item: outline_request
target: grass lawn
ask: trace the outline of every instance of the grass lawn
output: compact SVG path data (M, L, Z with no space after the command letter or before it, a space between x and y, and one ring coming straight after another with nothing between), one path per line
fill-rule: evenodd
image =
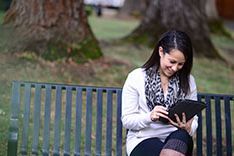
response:
M4 22L3 21L4 12L0 11L0 23Z
M139 21L135 20L131 20L129 21L116 19L110 18L105 18L101 17L97 18L96 16L90 16L89 18L89 22L91 25L96 36L99 40L105 40L107 41L113 39L117 39L123 37L129 33L131 32L131 30L139 24Z
M114 86L121 87L123 84L128 72L133 69L142 65L150 55L153 50L145 46L125 44L116 42L112 44L111 40L116 40L130 33L137 25L140 22L136 20L129 20L125 21L117 18L113 19L104 17L98 18L92 15L89 20L94 33L100 41L100 45L105 57L82 65L64 62L66 61L50 62L46 61L30 53L25 53L18 55L13 55L0 52L0 113L0 155L6 155L7 132L9 124L9 113L11 81L14 80L21 80L46 82L69 83L85 85L110 86ZM195 58L193 71L192 72L196 79L198 90L200 92L230 94L234 94L234 69L222 62L215 60L211 60L204 58ZM218 36L212 36L213 41L221 51L229 49L229 53L234 53L234 47L233 40L227 39L223 39ZM0 12L0 24L2 21L3 13Z

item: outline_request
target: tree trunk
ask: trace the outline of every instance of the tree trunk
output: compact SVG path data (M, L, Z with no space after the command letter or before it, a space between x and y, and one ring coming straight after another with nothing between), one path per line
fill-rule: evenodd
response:
M99 46L97 41L90 28L87 21L87 17L84 9L83 0L13 0L10 8L7 12L4 19L4 26L7 27L13 28L13 37L15 41L11 48L14 48L14 51L32 51L47 59L52 60L63 58L71 58L77 62L84 61L88 59L94 59L100 57L102 54Z
M230 33L226 30L223 23L218 14L217 4L216 0L206 0L205 8L206 14L207 19L209 27L211 33L224 36L230 38L232 38Z
M184 31L188 33L192 40L196 55L204 56L212 58L221 58L219 54L213 45L210 38L208 26L203 8L205 7L198 7L202 5L202 1L194 0L151 0L151 2L148 9L147 8L146 16L142 19L141 24L126 38L139 42L145 42L150 45L154 45L158 39L159 36L164 32L170 29L176 29Z
M205 9L207 18L210 20L218 20L219 18L217 9L216 4L216 0L206 0Z
M119 15L122 16L128 16L139 17L143 17L145 13L147 8L149 5L150 0L125 0L123 7L120 10Z

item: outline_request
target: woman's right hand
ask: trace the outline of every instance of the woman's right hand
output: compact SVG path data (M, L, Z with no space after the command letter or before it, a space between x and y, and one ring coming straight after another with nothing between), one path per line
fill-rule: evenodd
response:
M166 107L157 105L158 106L155 106L153 110L151 112L150 117L152 121L158 121L160 117L162 117L168 119L168 112Z

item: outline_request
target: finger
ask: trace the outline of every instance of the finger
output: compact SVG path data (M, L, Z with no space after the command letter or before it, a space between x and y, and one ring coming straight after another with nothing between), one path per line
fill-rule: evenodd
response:
M180 128L184 129L186 126L186 120L184 124L184 122L180 120L179 116L176 114L176 118L179 128ZM182 118L182 120L183 120L183 119Z
M151 116L152 121L157 121L159 118L159 114L155 111L152 112L152 118Z
M168 111L167 111L163 109L160 109L156 112L163 114L168 115Z
M182 128L182 126L178 126L180 125L178 123L174 121L169 118L168 119L169 121L171 125L172 125L178 128Z
M168 115L168 111L164 108L166 107L160 106L156 106L153 111L154 113L158 113L163 114L167 116Z
M163 113L159 112L157 113L159 117L162 117L168 119L168 116Z
M167 113L167 108L163 106L155 106L154 109L154 111L166 111Z
M182 124L182 123L178 115L176 113L175 116L176 120L179 125Z
M182 114L182 120L183 124L186 124L186 116L184 112Z
M168 118L169 122L173 125L177 127L178 127L178 124L171 119L172 118Z

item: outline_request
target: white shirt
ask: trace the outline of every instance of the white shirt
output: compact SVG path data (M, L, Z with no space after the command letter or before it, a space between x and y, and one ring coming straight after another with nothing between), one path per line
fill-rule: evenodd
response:
M150 115L150 111L146 103L145 88L145 78L146 74L143 68L137 68L128 74L128 76L123 87L122 96L122 122L124 127L129 130L127 136L126 149L127 147L127 154L130 155L131 151L142 141L148 138L157 137L163 141L164 141L169 134L178 129L170 124L166 125L158 121L155 122L151 121ZM196 84L194 79L192 75L190 75L190 91L185 98L193 100L197 100L197 93ZM199 117L195 116L191 128L190 135L194 135L198 125L197 121Z

